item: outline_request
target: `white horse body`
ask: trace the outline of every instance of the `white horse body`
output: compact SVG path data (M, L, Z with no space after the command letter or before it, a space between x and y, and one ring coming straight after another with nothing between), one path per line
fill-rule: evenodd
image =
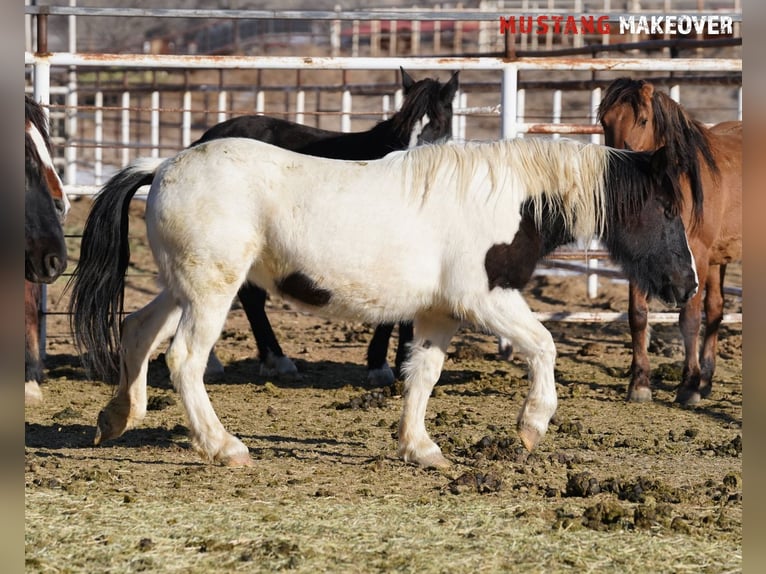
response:
M148 198L147 221L150 243L164 245L156 252L163 277L173 277L197 266L212 274L223 268L244 270L249 281L323 315L377 323L411 319L420 309L434 308L471 322L472 300L487 293L483 256L492 244L512 242L518 223L524 194L492 194L488 179L473 189L468 197L458 202L450 189L434 188L426 197L402 165L403 152L396 152L382 160L367 162L326 160L301 156L251 140L229 139L211 142L216 154L201 146L187 150L163 166ZM300 271L333 295L324 307L311 306L279 291L277 280ZM221 276L223 283L242 284L243 276ZM201 184L201 180L217 182L215 194ZM390 201L397 193L406 195L401 202ZM181 247L175 251L165 251L165 245ZM162 271L164 265L173 265L173 272ZM253 262L249 270L241 263ZM268 161L259 159L268 152Z

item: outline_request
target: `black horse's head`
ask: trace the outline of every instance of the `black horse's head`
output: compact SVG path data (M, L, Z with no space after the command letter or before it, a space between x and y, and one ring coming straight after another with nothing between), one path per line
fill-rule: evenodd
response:
M439 143L450 139L452 135L452 119L453 113L452 102L459 86L458 76L459 72L454 72L449 81L443 84L436 79L426 78L417 82L401 67L402 84L404 95L404 101L399 112L394 117L396 131L409 134L409 148L426 143Z
M29 281L37 283L50 283L59 277L66 269L67 255L62 223L66 211L67 203L57 176L49 164L50 148L45 119L41 107L30 98L26 96L25 165L25 278Z
M682 199L678 181L668 169L664 147L654 152L616 152L610 155L609 173L606 196L607 224L603 239L612 256L622 267L624 272L649 296L656 296L668 305L683 306L696 292L699 286L694 262L681 217Z

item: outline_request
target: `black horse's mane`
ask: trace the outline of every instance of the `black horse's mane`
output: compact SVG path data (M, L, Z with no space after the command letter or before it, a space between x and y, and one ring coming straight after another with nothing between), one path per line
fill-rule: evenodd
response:
M652 103L655 142L661 142L665 147L669 168L674 178L679 178L684 175L688 177L694 208L694 219L695 223L701 219L703 194L701 174L700 154L714 178L718 176L719 171L711 146L709 130L700 122L692 117L684 108L663 92L653 90ZM610 84L599 106L598 117L600 122L607 111L616 105L629 104L634 112L634 117L638 119L643 87L649 83L644 80L634 80L630 78L619 78Z

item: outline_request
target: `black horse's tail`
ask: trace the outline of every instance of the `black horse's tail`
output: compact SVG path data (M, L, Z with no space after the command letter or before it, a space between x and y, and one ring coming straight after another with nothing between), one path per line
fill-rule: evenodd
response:
M152 183L156 171L163 159L148 159L135 162L114 175L97 194L85 224L82 238L79 262L66 286L72 290L69 305L70 323L75 343L88 375L107 381L114 381L119 370L118 356L124 293L124 279L130 256L128 237L128 218L130 201L140 187Z

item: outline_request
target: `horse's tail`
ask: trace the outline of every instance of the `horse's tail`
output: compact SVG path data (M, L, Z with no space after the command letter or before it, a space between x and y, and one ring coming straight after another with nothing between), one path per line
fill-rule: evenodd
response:
M135 162L114 175L97 194L85 224L81 243L80 258L66 289L71 288L71 296L69 304L70 322L75 344L88 374L106 381L116 380L115 376L120 371L118 354L124 293L124 279L130 256L128 237L128 218L130 201L141 186L151 184L157 169L164 159L147 158Z

